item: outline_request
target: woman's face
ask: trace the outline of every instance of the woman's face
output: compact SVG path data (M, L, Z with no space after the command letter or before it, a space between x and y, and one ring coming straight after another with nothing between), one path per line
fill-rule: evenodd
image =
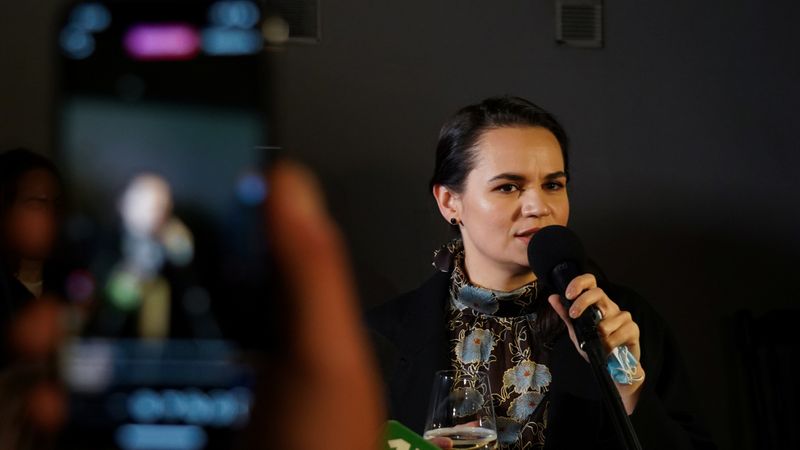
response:
M566 225L569 217L569 205L566 186L567 180L561 148L555 136L547 129L540 127L508 127L487 130L478 142L476 158L473 170L468 175L463 192L454 195L455 216L463 223L461 230L468 259L485 267L486 264L513 272L528 271L527 246L532 236L538 229L550 225Z
M33 169L23 174L18 180L16 196L7 213L4 225L7 245L21 258L35 260L44 260L50 255L58 230L58 218L57 203L59 199L60 191L57 179L51 172L45 169Z

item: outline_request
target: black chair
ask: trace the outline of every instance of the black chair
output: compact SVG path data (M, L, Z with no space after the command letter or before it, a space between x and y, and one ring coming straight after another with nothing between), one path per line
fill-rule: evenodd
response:
M800 449L800 357L800 325L797 320L800 316L800 309L774 310L755 318L750 311L741 311L736 314L735 327L752 409L752 419L756 429L756 446L759 450L776 449Z

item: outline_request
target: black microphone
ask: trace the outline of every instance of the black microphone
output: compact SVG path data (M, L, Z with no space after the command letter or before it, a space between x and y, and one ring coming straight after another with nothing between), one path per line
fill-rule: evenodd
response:
M578 276L586 273L585 268L586 257L584 248L579 239L572 231L565 227L557 225L553 225L542 228L534 234L529 243L527 251L530 267L540 281L560 295L562 304L568 312L571 302L566 299L565 291L570 282ZM579 318L571 319L579 343L582 349L585 343L598 337L596 329L597 324L602 318L602 314L596 305L590 305Z
M578 276L586 273L585 267L586 257L584 249L578 237L566 227L556 225L544 227L535 233L528 246L528 258L530 266L540 281L560 295L562 304L568 311L571 302L566 299L565 292L569 283ZM620 396L606 367L606 356L602 348L597 331L597 323L603 318L600 310L593 304L587 308L581 316L571 320L579 345L586 353L593 372L600 385L606 407L611 415L611 422L620 440L621 447L630 450L641 450L641 445L625 409Z

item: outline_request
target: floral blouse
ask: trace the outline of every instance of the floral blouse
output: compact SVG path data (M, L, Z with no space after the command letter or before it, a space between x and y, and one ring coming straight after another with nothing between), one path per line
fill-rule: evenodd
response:
M533 306L535 302L546 301L546 294L538 289L536 281L509 292L494 291L471 284L466 275L463 264L464 256L462 241L456 239L436 253L434 264L439 270L452 270L447 326L450 342L451 365L455 370L470 373L481 371L488 372L498 431L499 449L541 449L544 445L544 431L547 424L548 388L552 379L548 366L550 359L549 351L542 342L534 341L532 330L536 320Z

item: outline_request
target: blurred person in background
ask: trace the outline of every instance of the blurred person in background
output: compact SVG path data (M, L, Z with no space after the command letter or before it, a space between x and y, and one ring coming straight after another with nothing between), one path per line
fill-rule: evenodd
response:
M268 380L262 380L260 392L256 400L250 431L253 449L307 450L322 448L329 450L374 450L381 447L380 438L385 417L376 370L360 319L359 305L346 249L339 229L327 212L318 182L308 170L292 162L280 162L272 169L268 177L272 185L266 208L267 225L281 279L287 335L286 348L268 364ZM56 381L44 377L21 386L12 397L7 390L0 393L0 448L17 450L52 448L55 436L68 418L64 388ZM10 343L18 360L28 365L41 365L51 360L65 336L63 303L46 295L23 308L11 326ZM11 417L3 414L16 406ZM13 400L14 405L1 407Z
M5 338L14 319L37 299L50 293L60 292L62 285L54 255L61 222L62 181L56 166L44 156L24 148L16 148L0 153L0 329ZM24 449L30 447L36 439L25 416L25 399L23 393L42 379L43 372L38 365L16 360L16 355L4 345L0 351L0 448ZM36 339L46 338L48 332L39 329L36 324L30 324L26 332Z
M52 259L61 222L61 209L62 187L61 178L55 165L45 157L27 149L18 148L3 152L0 156L0 256L0 297L0 322L4 329L9 319L24 305L32 299L40 297L47 291L61 291L61 286Z

